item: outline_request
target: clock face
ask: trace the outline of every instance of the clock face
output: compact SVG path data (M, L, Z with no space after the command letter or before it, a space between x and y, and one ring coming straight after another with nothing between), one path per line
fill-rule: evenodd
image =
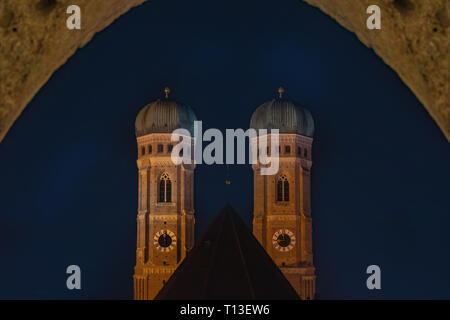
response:
M175 234L171 231L166 229L167 230L161 230L155 234L154 239L154 244L157 249L162 252L168 252L174 248L176 244L176 238Z
M281 229L274 233L274 234L272 238L272 242L275 249L282 252L286 252L291 250L294 248L296 240L294 233L287 229Z

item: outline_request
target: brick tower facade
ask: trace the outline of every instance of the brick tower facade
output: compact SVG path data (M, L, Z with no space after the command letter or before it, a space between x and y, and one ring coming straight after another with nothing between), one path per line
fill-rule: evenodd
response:
M254 176L254 210L253 233L278 266L302 299L314 299L315 293L315 269L313 264L311 207L310 192L311 188L310 175L312 163L311 153L314 125L310 113L293 102L282 100L280 91L280 98L265 104L256 110L252 118L251 127L257 129L280 129L279 140L279 169L276 175L260 175L262 164L253 164ZM271 138L268 138L269 151Z
M164 285L189 251L194 245L194 173L195 165L183 164L175 165L171 158L172 149L174 144L171 140L171 131L178 128L190 129L189 124L180 123L179 119L196 118L193 114L185 114L191 110L179 104L166 99L162 101L158 100L142 110L136 121L136 128L138 152L137 166L139 171L136 263L134 277L134 298L138 300L149 300L154 298Z

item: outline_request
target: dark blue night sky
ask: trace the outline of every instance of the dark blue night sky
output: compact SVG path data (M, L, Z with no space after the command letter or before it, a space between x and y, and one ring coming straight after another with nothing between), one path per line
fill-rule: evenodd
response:
M198 0L191 1L155 0L132 10L94 38L92 42L75 54L50 80L35 97L0 145L0 298L84 298L132 299L132 278L135 255L137 200L137 177L134 120L139 110L149 102L162 96L162 88L171 86L173 98L191 105L205 128L248 128L252 112L260 104L275 97L277 88L284 85L287 98L298 100L310 109L316 121L312 179L313 234L318 298L450 298L449 215L448 192L450 149L446 139L418 100L387 65L353 35L317 9L297 0L220 1ZM196 231L198 237L225 202L225 166L201 166L196 168ZM232 184L231 203L248 223L252 218L252 172L249 165L230 166ZM82 291L67 291L65 268L75 263L82 268ZM382 291L369 291L366 287L366 266L379 264L382 271Z

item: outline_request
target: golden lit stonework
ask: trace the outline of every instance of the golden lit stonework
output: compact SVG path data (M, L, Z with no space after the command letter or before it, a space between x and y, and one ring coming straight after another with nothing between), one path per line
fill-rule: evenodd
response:
M138 300L149 300L154 298L186 256L188 252L194 245L194 164L189 165L185 164L175 165L171 158L171 152L175 142L171 141L172 131L177 128L190 129L196 116L190 108L168 99L170 90L166 87L165 91L166 99L154 101L141 110L136 119L138 183L137 247L134 280L134 298ZM175 114L177 117L168 117Z
M260 175L261 169L264 165L260 163L253 164L254 178L254 210L253 233L302 299L314 299L315 293L315 270L313 262L312 241L311 194L311 171L312 161L311 152L313 139L314 123L311 115L308 110L291 101L283 99L284 88L279 88L280 97L262 105L254 111L251 122L251 128L258 129L279 129L279 169L276 175ZM252 143L256 142L255 137Z

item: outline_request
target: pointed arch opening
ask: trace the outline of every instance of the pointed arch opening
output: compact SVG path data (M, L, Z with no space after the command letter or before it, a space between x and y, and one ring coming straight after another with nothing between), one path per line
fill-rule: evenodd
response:
M282 175L278 177L277 184L277 201L282 202L288 202L289 200L289 181L286 175Z
M167 173L163 173L159 181L159 191L158 202L163 203L169 203L173 201L171 201L172 191L172 183L170 177Z

